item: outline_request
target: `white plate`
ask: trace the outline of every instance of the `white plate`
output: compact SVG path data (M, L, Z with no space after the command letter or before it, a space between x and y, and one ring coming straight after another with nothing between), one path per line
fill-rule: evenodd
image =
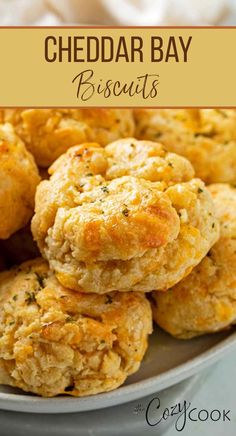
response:
M124 385L118 389L110 392L82 398L74 398L62 396L49 399L23 393L22 391L4 386L0 386L0 409L33 413L67 413L94 410L112 406L132 401L162 390L175 384L185 379L210 365L224 356L225 353L236 347L236 331L232 330L213 335L210 335L186 341L177 340L157 328L151 337L148 351L139 371L128 379Z

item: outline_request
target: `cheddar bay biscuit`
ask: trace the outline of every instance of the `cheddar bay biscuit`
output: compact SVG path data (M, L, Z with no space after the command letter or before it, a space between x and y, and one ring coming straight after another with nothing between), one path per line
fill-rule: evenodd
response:
M38 165L42 167L48 167L62 154L71 146L88 141L97 141L102 147L110 142L123 137L129 136L134 134L134 124L132 110L106 109L62 109L45 109L5 110L1 116L14 125L18 134L25 142L27 147L34 156Z
M220 224L220 232L221 236L219 240L211 249L207 255L188 277L169 290L165 293L157 292L153 292L153 312L155 321L163 328L171 334L180 338L189 338L207 333L213 333L228 327L236 322L236 189L226 184L215 184L208 187L212 194Z
M36 187L40 180L37 168L32 155L26 149L24 144L15 133L11 125L7 123L0 125L0 213L0 239L6 239L15 232L26 225L29 221L33 213L34 207L34 199Z
M37 189L35 215L32 221L32 232L42 254L49 262L50 266L64 286L81 292L91 292L91 283L93 283L93 292L104 293L116 290L123 291L136 290L146 292L155 289L166 289L180 280L202 259L218 237L218 224L215 218L212 201L208 192L201 181L193 178L193 170L190 163L184 158L168 153L158 144L147 142L140 142L131 138L115 142L104 149L95 144L86 144L72 148L64 155L59 158L50 169L51 177L49 181L43 181Z
M90 395L114 389L121 385L129 375L137 371L147 348L147 339L152 330L152 320L150 304L142 293L122 293L116 292L103 295L75 293L61 286L45 262L41 258L22 264L19 268L0 274L0 383L13 386L47 397L62 394L76 396Z
M135 110L136 126L136 135L139 139L154 140L163 144L168 150L184 156L190 160L196 172L196 176L201 178L207 183L223 182L236 183L236 110L222 109L152 109L150 110L140 109Z

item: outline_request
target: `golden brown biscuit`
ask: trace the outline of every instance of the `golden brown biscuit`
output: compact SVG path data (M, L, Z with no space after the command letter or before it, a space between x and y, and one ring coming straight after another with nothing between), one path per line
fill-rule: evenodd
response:
M26 225L29 221L33 213L34 205L34 199L36 187L40 180L37 168L32 155L26 149L24 144L16 134L10 124L0 124L0 188L0 239L6 239L15 232Z
M129 375L137 371L147 348L147 339L152 330L152 320L150 304L142 293L122 293L116 292L103 295L76 293L62 287L48 267L46 262L41 259L22 264L20 268L0 274L0 382L47 397L63 394L78 396L90 395L114 389L121 385Z
M134 124L132 110L108 109L94 109L38 109L16 110L5 110L4 115L6 120L12 123L16 128L18 134L24 140L29 151L33 154L38 165L46 168L50 165L71 146L85 142L96 141L102 146L119 138L134 135Z
M227 184L213 184L208 186L208 190L209 190L213 199L216 211L217 217L220 223L220 236L225 238L229 238L231 239L236 238L236 188Z
M164 144L168 150L187 157L193 165L196 172L196 176L202 178L206 183L223 182L236 183L236 110L196 109L153 109L149 110L141 109L135 110L136 124L136 136L140 139L144 139L155 140Z
M213 247L202 261L192 272L189 276L166 293L156 292L152 293L153 301L153 312L155 321L164 329L173 335L182 338L189 338L207 333L212 333L228 327L236 322L236 189L228 185L216 184L209 187L213 197L221 227L221 238Z
M160 181L171 184L188 181L194 177L194 171L189 161L173 153L167 153L161 144L149 141L141 141L126 139L122 140L116 141L106 147L106 154L108 158L108 168L106 172L106 176L108 179L112 179L128 175L149 180L153 182Z
M38 188L36 196L36 212L32 222L33 235L43 256L49 261L51 268L55 271L60 282L66 287L83 292L90 292L93 282L93 292L104 293L116 290L125 291L136 290L145 292L155 289L166 289L180 280L202 259L218 237L218 224L215 218L211 197L200 180L192 179L193 171L189 162L178 156L165 152L159 144L139 142L131 138L117 142L102 149L94 143L71 148L65 155L60 157L50 169L52 175L49 181L43 181ZM177 183L182 179L186 183Z
M15 129L20 123L21 121L21 113L22 113L24 109L0 109L0 123L8 123L12 124Z

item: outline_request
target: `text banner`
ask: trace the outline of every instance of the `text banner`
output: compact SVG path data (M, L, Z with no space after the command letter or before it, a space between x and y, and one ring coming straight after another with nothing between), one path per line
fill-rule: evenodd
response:
M207 107L229 107L236 106L236 88L235 84L236 72L235 48L236 42L236 28L114 28L77 27L51 28L0 28L0 50L1 62L0 107L83 107L101 106L112 107L192 107L196 106Z

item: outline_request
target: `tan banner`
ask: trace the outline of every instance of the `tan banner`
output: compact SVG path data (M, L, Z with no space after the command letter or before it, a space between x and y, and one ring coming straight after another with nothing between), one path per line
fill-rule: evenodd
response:
M68 28L0 28L0 50L1 62L0 107L23 106L62 106L70 107L79 106L128 106L163 107L194 106L219 107L236 106L236 63L235 56L236 28L107 28L72 27Z

